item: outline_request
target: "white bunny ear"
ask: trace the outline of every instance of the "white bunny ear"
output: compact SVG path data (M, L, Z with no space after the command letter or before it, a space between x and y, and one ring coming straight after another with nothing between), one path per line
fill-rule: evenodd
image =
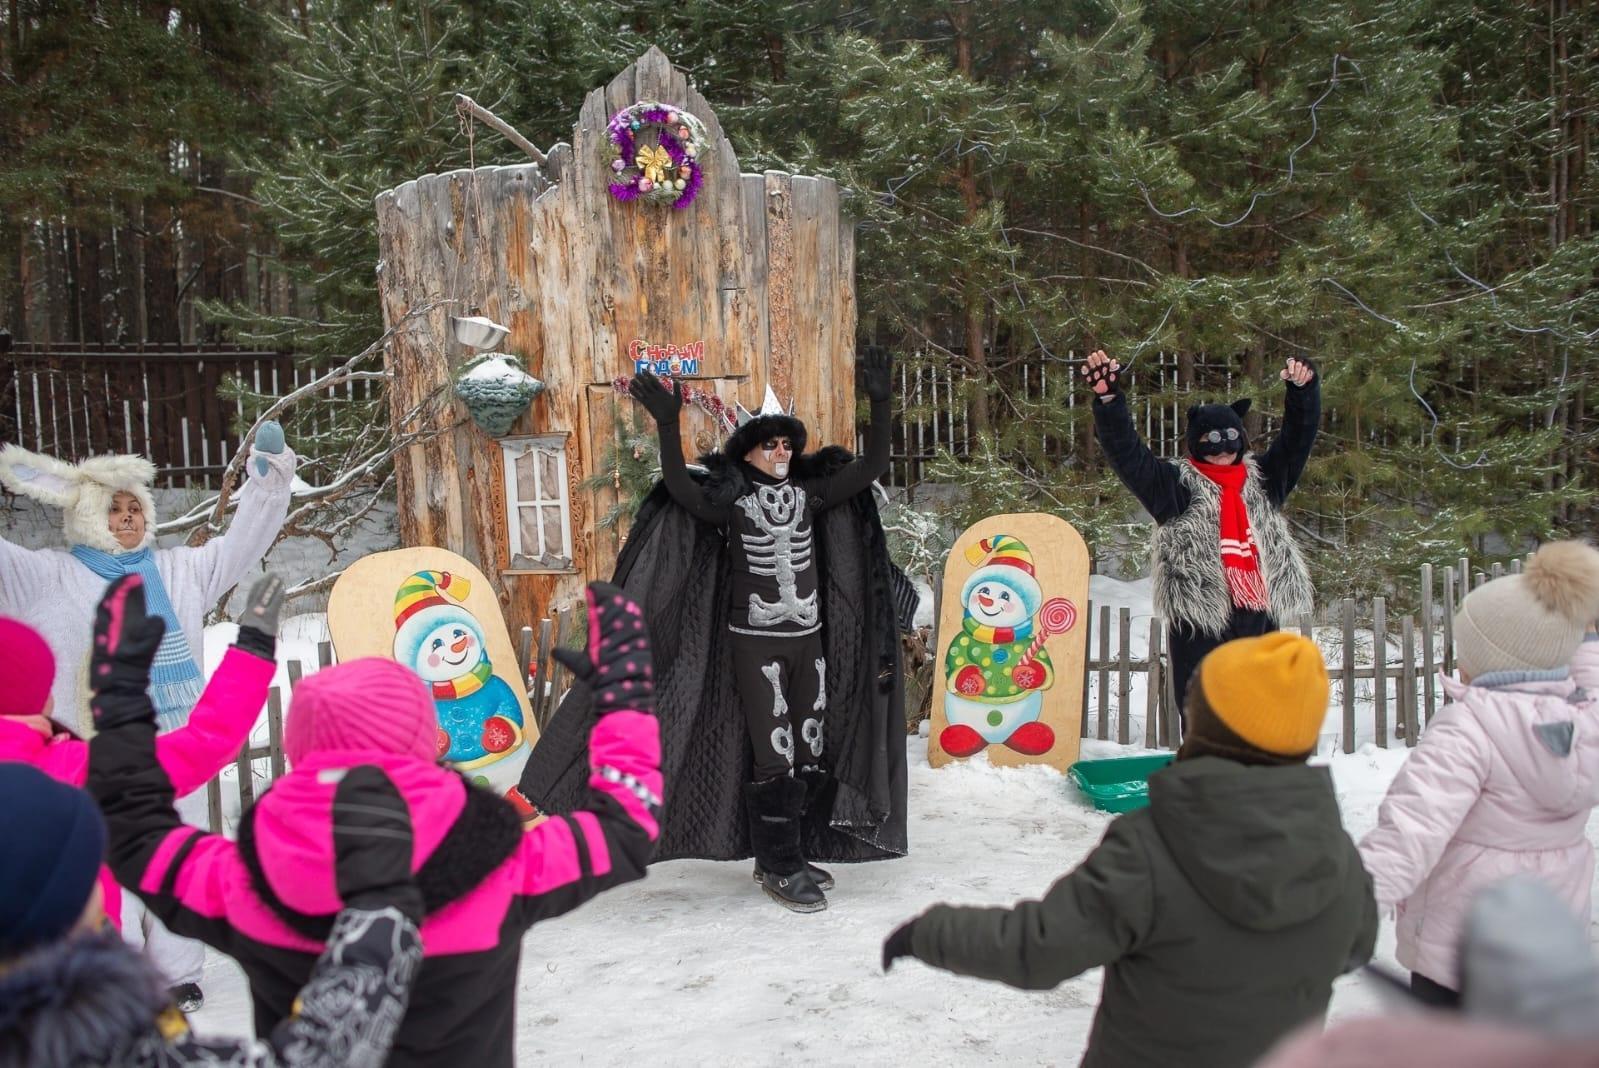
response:
M81 487L82 475L75 466L53 457L30 452L15 445L7 445L0 449L0 484L11 492L60 508L69 508L77 501Z

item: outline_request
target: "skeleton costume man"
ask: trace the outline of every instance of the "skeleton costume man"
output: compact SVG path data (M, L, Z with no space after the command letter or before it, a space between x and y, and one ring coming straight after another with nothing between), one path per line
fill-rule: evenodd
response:
M727 630L736 687L753 753L753 768L744 792L758 881L772 898L794 911L823 910L833 877L802 859L800 817L827 781L828 662L824 646L816 520L821 513L865 491L889 467L891 363L886 354L873 352L862 360L864 385L871 402L871 419L865 454L820 477L791 477L791 467L806 447L806 425L780 406L770 387L758 413L739 409L738 422L721 453L746 481L746 489L728 503L718 503L688 471L681 449L678 422L682 401L680 384L670 389L648 373L634 379L630 392L658 422L663 482L674 501L697 519L722 530L729 562Z

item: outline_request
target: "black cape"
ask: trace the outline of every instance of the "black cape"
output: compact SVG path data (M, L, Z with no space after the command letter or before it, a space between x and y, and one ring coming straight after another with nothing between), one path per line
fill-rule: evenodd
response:
M735 860L752 856L742 789L751 777L752 751L734 681L727 628L729 564L722 531L691 516L658 483L640 507L612 579L642 605L652 642L666 804L654 861L684 858ZM906 742L899 641L886 542L872 492L868 490L814 518L828 704L826 764L834 781L807 813L802 842L807 859L846 863L889 858L906 854ZM528 758L519 789L544 813L569 812L582 804L588 772L587 741L593 718L590 690L579 682L562 702ZM729 503L752 489L746 475L719 453L700 458L708 473L699 477L713 503ZM835 446L796 459L792 476L799 484L831 474L852 459L850 452Z

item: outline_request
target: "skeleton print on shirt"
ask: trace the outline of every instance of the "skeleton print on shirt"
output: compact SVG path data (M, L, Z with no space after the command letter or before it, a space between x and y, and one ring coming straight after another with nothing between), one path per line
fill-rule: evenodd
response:
M734 548L733 607L732 628L744 633L806 634L820 625L812 527L806 490L786 481L774 484L762 484L738 500L730 536Z

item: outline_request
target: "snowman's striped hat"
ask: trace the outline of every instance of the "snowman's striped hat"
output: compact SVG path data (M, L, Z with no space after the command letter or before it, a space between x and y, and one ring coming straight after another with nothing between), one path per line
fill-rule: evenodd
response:
M397 590L394 609L396 628L402 627L409 618L428 608L438 606L449 606L453 602L463 602L470 592L470 581L443 571L430 571L415 572L405 580Z
M968 562L978 566L963 586L961 597L963 604L969 599L973 590L982 583L990 581L997 582L1017 592L1021 597L1029 615L1036 613L1042 603L1042 589L1037 579L1032 554L1025 544L1015 537L1004 533L980 540L967 548L965 555Z

